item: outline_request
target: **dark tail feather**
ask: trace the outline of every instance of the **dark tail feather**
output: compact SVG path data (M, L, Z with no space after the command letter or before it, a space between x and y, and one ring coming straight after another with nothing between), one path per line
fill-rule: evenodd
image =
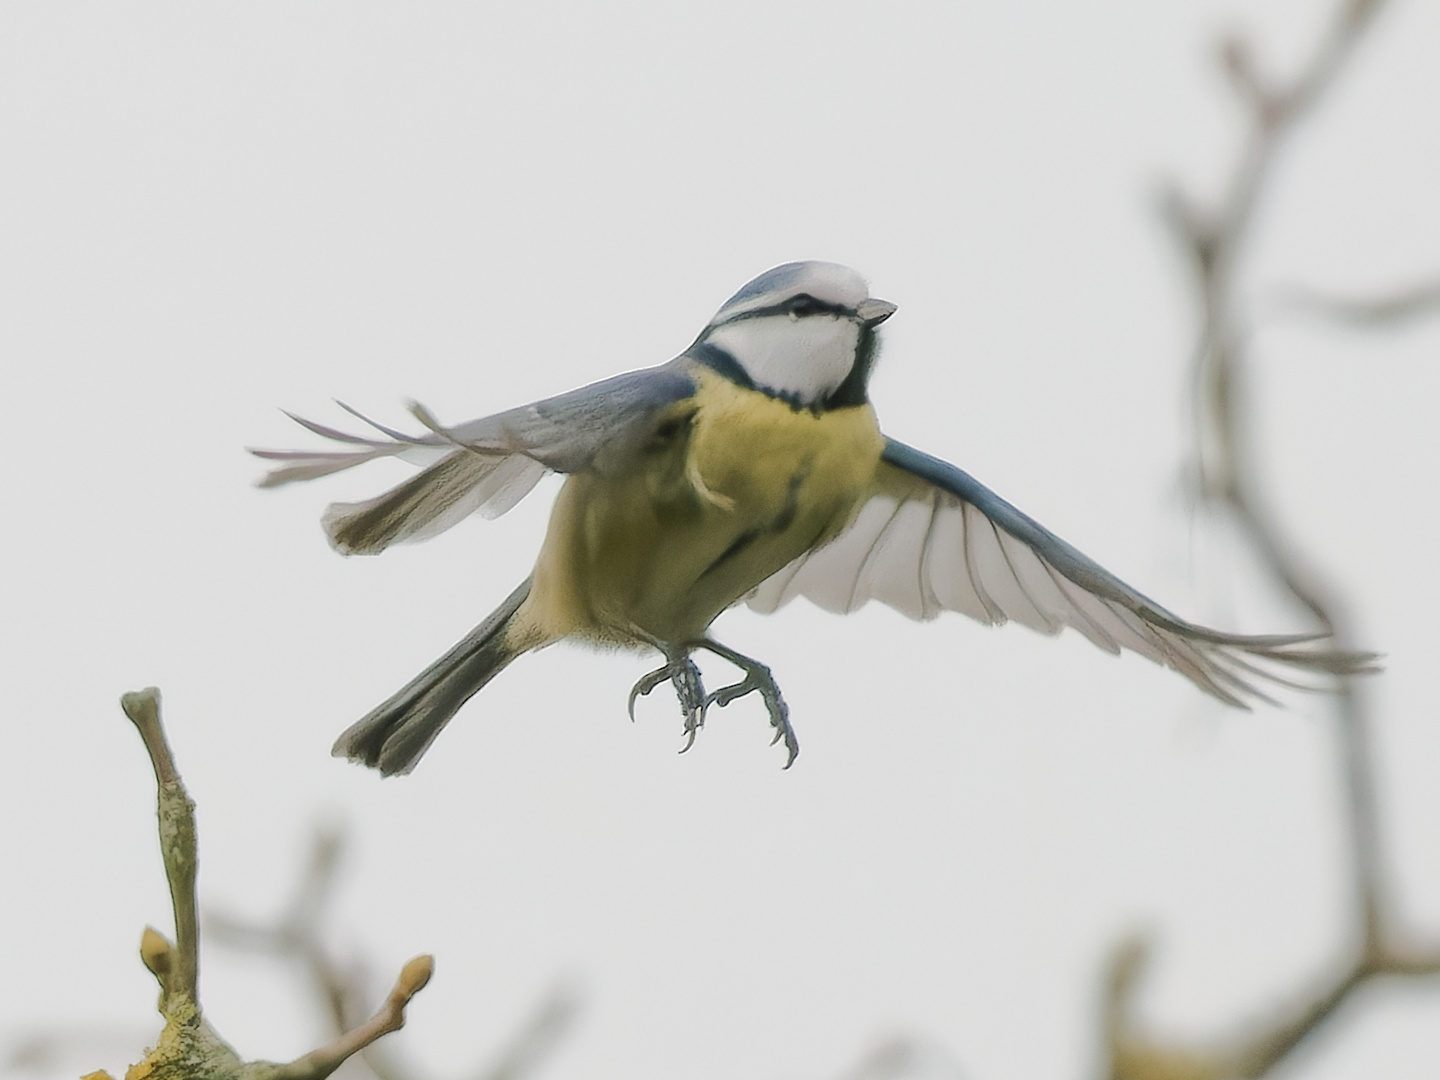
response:
M454 713L524 649L517 650L506 642L508 625L529 593L531 583L528 577L495 611L450 650L391 697L345 731L334 744L331 754L376 768L385 776L409 773Z

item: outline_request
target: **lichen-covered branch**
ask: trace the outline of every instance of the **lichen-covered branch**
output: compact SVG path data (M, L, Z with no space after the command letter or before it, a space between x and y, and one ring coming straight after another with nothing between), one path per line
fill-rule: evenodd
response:
M123 695L121 706L141 734L154 768L159 794L159 829L163 861L171 894L176 933L174 942L148 926L141 937L141 960L161 985L160 1011L166 1023L155 1045L125 1075L130 1080L323 1080L350 1056L403 1025L405 1005L429 980L434 964L430 956L418 956L406 964L392 993L378 1012L325 1046L290 1063L246 1062L211 1028L202 1015L198 992L199 933L196 902L197 842L193 804L187 795L162 729L159 690L151 688ZM86 1080L110 1080L108 1073L92 1073Z
M193 803L183 787L161 724L159 690L153 687L122 695L121 707L140 733L154 768L158 791L158 816L162 858L169 884L176 934L176 946L158 951L152 938L164 941L147 928L145 941L151 944L148 954L142 942L142 957L161 985L163 997L160 1009L166 1014L178 1007L182 998L193 1003L197 1000L198 959L198 912L195 889L197 872L197 842Z

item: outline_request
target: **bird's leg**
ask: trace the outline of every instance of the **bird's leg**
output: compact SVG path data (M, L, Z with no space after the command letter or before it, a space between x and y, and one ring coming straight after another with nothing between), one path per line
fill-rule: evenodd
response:
M685 744L681 750L682 754L693 745L698 730L703 726L705 714L711 699L704 689L699 670L691 658L691 648L674 649L666 648L667 663L644 676L632 688L628 701L630 720L634 720L634 703L638 697L647 695L660 684L668 679L675 688L685 718L684 725Z
M705 696L700 715L712 704L722 707L747 694L758 691L768 710L771 724L775 731L771 746L783 740L788 756L784 768L788 769L797 757L799 749L797 737L789 720L787 705L768 667L712 640L707 639L695 643L690 648L704 648L741 669L746 675L740 682L721 688Z

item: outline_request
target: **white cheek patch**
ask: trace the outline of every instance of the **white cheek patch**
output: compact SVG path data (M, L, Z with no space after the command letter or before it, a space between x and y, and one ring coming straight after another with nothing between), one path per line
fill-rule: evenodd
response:
M786 313L750 319L744 319L714 329L707 340L731 354L756 385L810 404L827 396L843 383L852 369L858 344L859 328L851 319L818 314L794 319Z

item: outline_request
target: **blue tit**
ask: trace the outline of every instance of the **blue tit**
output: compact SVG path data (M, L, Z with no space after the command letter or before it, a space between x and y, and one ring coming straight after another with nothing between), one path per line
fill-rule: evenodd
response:
M780 689L766 666L717 642L708 631L718 615L739 603L769 614L800 595L833 612L848 613L875 599L919 620L953 610L994 626L1011 620L1050 635L1070 626L1109 653L1129 649L1176 670L1225 703L1246 708L1264 680L1285 683L1284 669L1337 674L1367 670L1372 657L1327 647L1316 635L1237 636L1187 622L1145 597L959 469L883 434L866 393L882 325L896 305L870 296L866 280L846 266L814 261L783 264L753 279L726 302L689 348L667 364L619 376L542 401L451 427L413 405L425 433L410 436L355 415L379 433L365 438L296 417L303 427L345 448L331 451L253 451L276 464L261 487L311 479L391 456L423 467L406 481L367 502L331 504L321 519L331 545L342 554L375 554L397 542L427 539L477 512L493 518L514 506L549 470L565 474L532 574L456 646L342 734L333 752L390 774L409 773L458 708L521 654L564 639L659 652L665 661L635 684L629 704L667 680L679 695L687 749L710 708L758 693L790 766L799 748ZM737 683L707 693L692 657L700 649L724 658L744 675Z

